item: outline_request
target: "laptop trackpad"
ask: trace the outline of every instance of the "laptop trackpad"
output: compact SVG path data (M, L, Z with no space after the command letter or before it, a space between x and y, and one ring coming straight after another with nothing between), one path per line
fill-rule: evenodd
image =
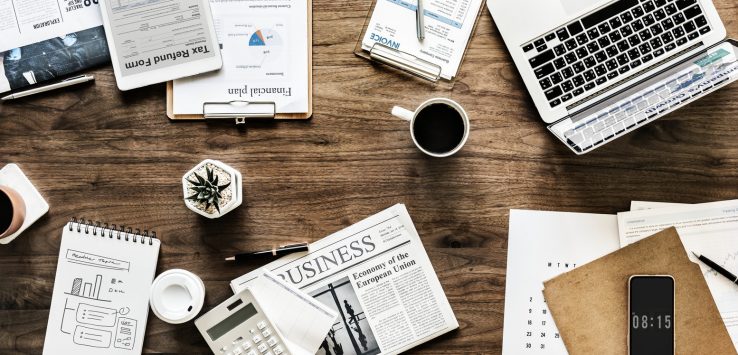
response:
M595 4L603 1L589 0L560 0L561 4L568 15L576 15L581 14L583 10L590 9Z

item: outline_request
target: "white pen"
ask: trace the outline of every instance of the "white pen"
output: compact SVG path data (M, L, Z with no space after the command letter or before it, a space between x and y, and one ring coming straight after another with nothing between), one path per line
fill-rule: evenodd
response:
M0 100L5 101L11 100L27 96L33 95L39 93L51 91L56 89L66 87L83 83L94 80L94 76L85 74L78 76L69 78L56 83L35 88L15 93L1 98Z
M424 19L423 0L417 0L416 15L416 22L417 38L422 41L423 40L425 36L424 31Z

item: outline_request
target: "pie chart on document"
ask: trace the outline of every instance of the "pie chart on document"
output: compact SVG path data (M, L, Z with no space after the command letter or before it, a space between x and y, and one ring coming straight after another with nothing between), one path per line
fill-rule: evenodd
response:
M282 52L283 42L281 37L277 31L267 28L266 28L256 30L249 38L248 44L249 60L250 64L259 66L264 65L267 61L271 62L278 59Z

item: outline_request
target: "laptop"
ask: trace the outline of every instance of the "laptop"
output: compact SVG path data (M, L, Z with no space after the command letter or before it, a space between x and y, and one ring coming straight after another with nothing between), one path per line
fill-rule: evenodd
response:
M738 43L726 38L726 30L711 0L487 0L488 7L512 57L541 116L550 131L578 155L585 154L738 79Z

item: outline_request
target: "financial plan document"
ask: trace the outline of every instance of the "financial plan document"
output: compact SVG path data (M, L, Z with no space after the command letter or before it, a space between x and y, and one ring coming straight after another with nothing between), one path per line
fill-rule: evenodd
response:
M618 214L619 233L620 243L623 247L671 226L675 226L686 249L685 251L691 260L699 265L733 342L738 350L738 286L697 260L691 252L704 255L730 271L738 273L738 200L725 201L692 205L685 205L624 212Z
M425 39L421 41L417 38L416 27L416 18L417 0L378 0L362 41L362 49L369 51L376 42L393 49L412 55L441 67L441 78L451 80L456 76L483 0L423 0L424 10Z
M224 65L221 70L174 81L173 110L175 114L203 114L203 102L253 101L275 102L277 113L304 113L309 111L309 74L308 9L306 0L211 0L210 2Z

